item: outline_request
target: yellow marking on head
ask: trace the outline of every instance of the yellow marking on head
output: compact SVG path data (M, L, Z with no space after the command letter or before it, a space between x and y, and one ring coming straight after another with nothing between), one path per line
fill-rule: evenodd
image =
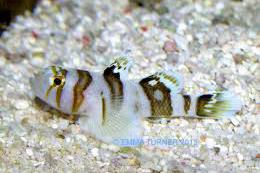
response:
M67 72L66 70L60 68L61 76L55 76L54 80L53 81L53 82L56 86L57 87L56 94L56 104L59 109L60 107L60 101L64 85L65 85L65 80ZM55 84L55 79L61 80L57 83L57 81Z
M45 97L47 101L50 91L55 87L55 86L51 85L46 92Z
M49 80L49 82L50 86L46 92L45 97L47 100L49 95L49 94L53 88L57 88L56 91L56 104L59 109L60 107L60 100L62 92L62 90L65 84L65 78L67 71L59 67L53 66L51 66L51 68L53 75ZM58 72L57 70L58 67Z
M55 86L53 83L53 77L49 79L49 81L50 85L45 94L45 98L47 101L50 91L51 93L51 91ZM56 75L57 74L56 67L55 66L51 66L51 68L53 75Z
M51 66L51 67L53 74L53 75L57 75L57 73L56 66Z
M56 91L56 103L58 108L60 108L60 101L63 88L63 86L59 86Z

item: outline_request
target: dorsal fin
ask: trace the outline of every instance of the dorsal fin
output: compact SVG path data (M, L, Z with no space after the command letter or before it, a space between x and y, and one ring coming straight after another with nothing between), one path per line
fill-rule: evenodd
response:
M178 93L182 92L183 88L183 80L180 74L174 71L164 71L162 72L157 72L154 74L143 79L144 80L148 81L148 84L151 86L153 86L159 83L162 85L163 85L173 93Z
M130 58L126 57L118 57L114 59L113 63L112 63L104 70L104 74L106 73L108 75L113 75L118 76L116 77L120 79L123 80L128 78L128 74L130 67L131 69L132 64L132 60Z
M123 85L123 81L127 79L128 75L128 72L131 66L132 62L129 58L123 57L118 57L120 58L116 58L114 61L110 66L105 69L103 74L104 78L107 83L110 90L111 101L114 108L120 109L122 102L122 101L124 94Z

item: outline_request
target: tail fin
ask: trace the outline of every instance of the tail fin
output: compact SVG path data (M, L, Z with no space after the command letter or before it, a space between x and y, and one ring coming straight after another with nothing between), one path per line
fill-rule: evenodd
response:
M241 110L242 104L240 98L226 91L222 91L224 92L219 92L211 94L208 94L202 95L197 98L196 113L197 116L203 118L211 118L209 117L216 118L229 117L234 115L237 112Z

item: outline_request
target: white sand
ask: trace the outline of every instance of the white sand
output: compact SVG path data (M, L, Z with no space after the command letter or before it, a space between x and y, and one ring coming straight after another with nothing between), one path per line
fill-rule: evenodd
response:
M259 14L260 4L258 0L245 0L241 2L222 0L215 2L207 0L191 1L174 1L168 0L164 3L169 9L169 13L161 15L146 9L136 8L127 12L127 1L100 1L60 0L52 1L44 0L36 9L34 15L19 16L0 40L0 172L203 172L260 172L260 141L259 130L260 118L260 77L260 37ZM80 68L92 70L103 70L113 57L124 54L128 50L132 51L128 54L134 59L135 64L129 76L141 78L159 70L174 68L184 76L185 82L185 91L190 94L204 93L220 88L228 89L237 94L243 99L244 105L242 111L231 120L193 120L175 119L168 123L164 121L156 124L146 123L145 139L158 139L162 138L191 140L198 142L195 146L179 144L164 147L153 144L147 145L134 149L127 149L105 144L80 132L80 128L76 125L69 125L69 121L58 117L54 110L51 114L45 107L40 107L35 103L32 91L29 84L29 78L42 67L52 64L57 64L67 67ZM163 49L164 42L175 40L176 46L168 43L166 53Z

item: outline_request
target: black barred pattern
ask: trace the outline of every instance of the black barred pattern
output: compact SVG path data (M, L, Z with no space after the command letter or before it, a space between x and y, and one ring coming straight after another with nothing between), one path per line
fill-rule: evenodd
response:
M198 97L196 107L196 114L199 116L208 116L209 113L207 112L205 112L204 106L209 102L211 101L213 96L215 95L212 94L204 94L206 95L202 95Z
M111 103L114 108L118 107L120 108L122 103L123 97L123 84L121 80L120 79L120 73L114 73L114 69L117 67L114 65L111 66L105 69L103 74L104 78L109 86L111 99Z
M171 98L170 89L169 89L161 82L160 82L158 77L154 75L153 75L146 78L142 79L139 83L142 87L149 100L151 109L151 115L157 117L169 117L172 115L173 111L171 100ZM155 97L155 92L161 92L162 94L162 99L159 99ZM150 84L153 83L155 84Z
M103 94L103 92L101 92L102 104L102 125L105 123L106 119L106 103L105 98Z

